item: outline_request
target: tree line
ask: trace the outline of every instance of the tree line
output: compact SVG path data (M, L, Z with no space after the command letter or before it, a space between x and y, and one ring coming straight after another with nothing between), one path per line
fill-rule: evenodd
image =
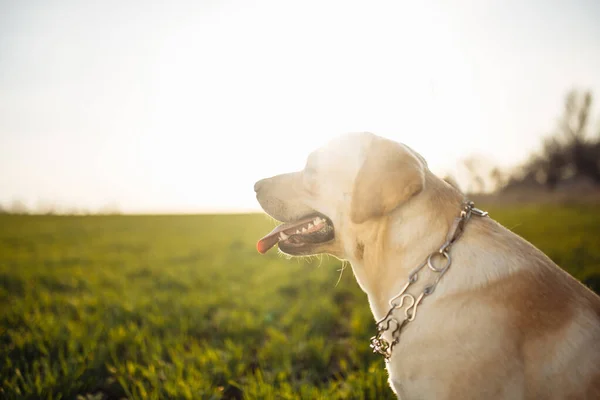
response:
M593 95L590 91L571 90L565 97L563 113L559 116L555 129L542 138L539 148L534 150L529 158L523 163L507 170L503 170L493 165L484 156L474 155L462 160L459 168L466 177L466 191L470 193L486 193L499 194L522 191L554 192L563 187L579 190L600 190L600 118L594 123L592 116ZM453 184L458 185L452 175L445 178Z
M544 138L540 150L532 155L524 165L521 173L510 178L503 189L509 188L513 185L538 183L543 185L549 190L554 190L563 182L578 180L585 180L596 186L600 186L600 126L594 133L591 118L591 110L593 99L591 91L580 92L573 89L566 97L563 114L560 118L555 132Z

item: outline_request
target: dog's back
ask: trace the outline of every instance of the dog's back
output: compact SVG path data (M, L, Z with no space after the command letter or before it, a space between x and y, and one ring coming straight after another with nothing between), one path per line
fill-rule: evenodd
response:
M436 300L428 303L426 313L421 310L419 326L406 330L403 340L408 344L397 349L402 356L390 364L391 380L397 391L409 398L464 399L499 398L512 399L600 399L600 297L566 273L534 246L490 219L473 220L464 236L454 250L452 270L440 285Z

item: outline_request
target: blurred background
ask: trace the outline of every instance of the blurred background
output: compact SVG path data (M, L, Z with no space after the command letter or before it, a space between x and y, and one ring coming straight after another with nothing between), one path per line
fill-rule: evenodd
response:
M501 222L536 245L588 287L600 292L600 107L595 99L600 93L600 2L591 0L557 1L304 1L300 2L220 0L190 1L0 1L0 398L391 398L382 361L370 353L367 342L374 329L366 298L345 265L332 258L286 260L273 252L260 257L253 248L257 239L274 227L254 198L253 183L261 178L303 168L308 153L339 134L365 130L406 144L423 154L434 172L462 189Z
M0 25L0 205L9 211L72 212L176 213L259 210L252 191L252 182L283 170L302 169L307 153L336 135L351 131L370 131L405 143L423 154L437 174L454 176L464 190L489 191L520 175L515 169L526 164L531 179L544 184L583 175L598 182L597 149L600 109L592 100L600 91L600 6L596 1L550 2L461 1L399 2L324 1L295 3L270 1L124 1L86 2L58 0L54 1L1 2ZM543 171L542 163L556 164L557 171ZM550 161L562 149L562 160Z

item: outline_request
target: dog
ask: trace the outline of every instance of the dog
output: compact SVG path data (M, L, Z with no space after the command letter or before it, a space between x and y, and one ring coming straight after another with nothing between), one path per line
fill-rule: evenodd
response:
M274 176L257 182L254 187L257 199L264 211L282 224L257 242L260 254L277 245L280 251L292 256L326 253L350 262L359 286L367 295L375 321L372 347L385 357L391 390L401 399L600 399L600 297L568 274L530 243L473 207L459 190L430 172L425 159L406 145L369 133L349 133L338 137L310 154L303 170Z

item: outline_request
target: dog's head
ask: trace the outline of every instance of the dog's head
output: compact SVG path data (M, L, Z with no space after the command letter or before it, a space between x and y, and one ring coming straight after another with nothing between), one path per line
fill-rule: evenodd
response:
M257 198L264 211L282 223L257 243L258 252L264 253L277 244L282 252L292 255L305 255L327 253L346 259L345 244L354 239L343 235L356 231L357 226L386 217L393 211L404 204L423 189L427 167L424 159L406 146L369 133L351 133L337 138L309 155L305 168L301 171L283 174L258 181L255 185Z

